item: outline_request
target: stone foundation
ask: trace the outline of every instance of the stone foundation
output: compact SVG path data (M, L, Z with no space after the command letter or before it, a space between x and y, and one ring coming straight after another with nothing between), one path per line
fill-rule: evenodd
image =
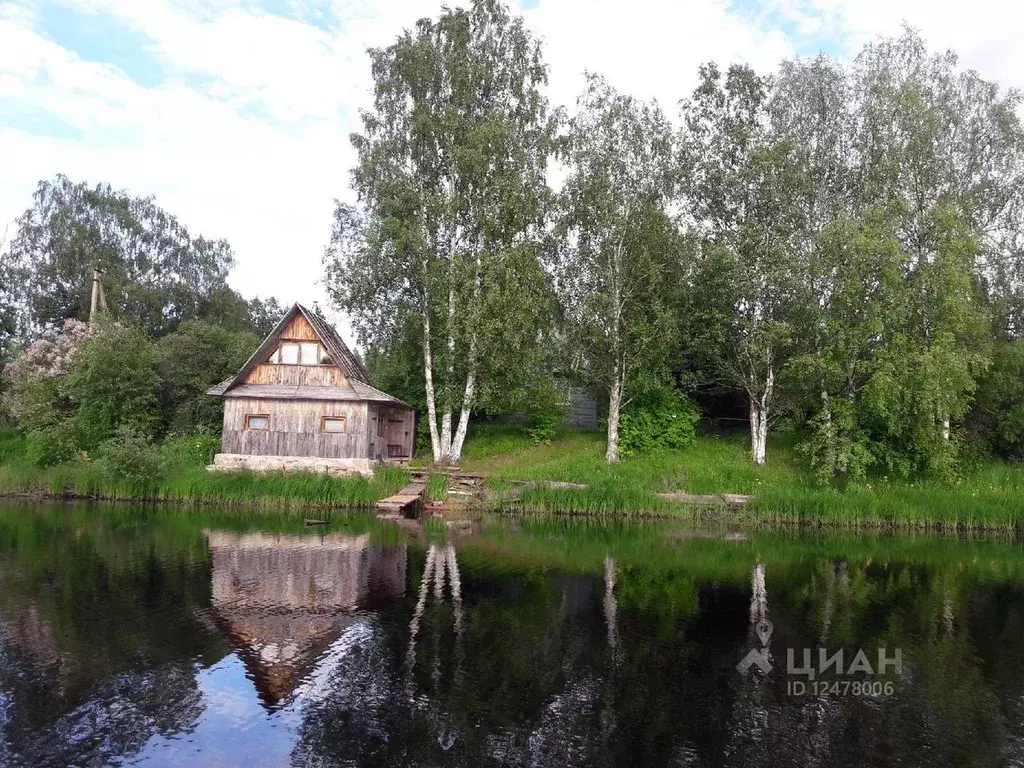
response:
M219 453L215 456L214 463L207 467L207 471L230 471L234 470L269 471L308 471L325 473L331 475L342 475L361 474L365 476L373 476L373 464L369 458L336 458L281 456L263 456Z

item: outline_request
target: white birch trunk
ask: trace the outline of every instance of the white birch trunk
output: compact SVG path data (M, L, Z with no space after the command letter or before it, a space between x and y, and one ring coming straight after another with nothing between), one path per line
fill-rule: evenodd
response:
M423 349L423 354L425 373L425 385L432 452L435 462L439 460L441 448L436 419L436 399L432 371L433 363L430 339L431 335L429 313L425 307L423 313L424 330Z
M478 337L475 331L471 334L468 353L469 370L468 371L459 421L450 452L451 460L455 462L459 461L467 432L472 405L475 394L477 371ZM479 247L476 254L476 266L474 292L474 310L479 312L479 303L482 292L482 260Z
M752 459L755 464L763 464L765 460L764 454L765 454L764 446L760 443L761 425L762 419L761 404L756 396L752 394L748 394L751 449L751 455Z
M624 387L625 369L622 352L621 325L623 307L622 294L622 253L625 235L629 220L631 208L627 207L625 221L620 239L612 255L611 273L615 316L612 320L612 346L615 356L612 386L610 391L608 425L607 430L606 463L615 463L619 461L619 426L622 396Z
M464 397L458 425L453 441L450 453L452 461L459 461L467 432L472 402L475 395L476 375L475 365L468 373Z
M750 412L751 452L753 463L760 466L766 464L766 448L769 418L769 407L772 399L774 387L774 369L769 366L763 390L759 393L748 390Z
M610 394L607 433L606 463L614 463L619 461L619 427L622 391L620 366L616 362L614 381Z
M449 270L447 344L448 356L446 370L445 393L445 403L444 410L441 420L441 451L440 456L435 456L435 463L448 464L453 462L452 449L452 391L454 376L455 341L454 332L455 307L454 268L454 252L450 255Z
M950 418L946 417L942 423L942 435L944 440L948 442L950 438L951 432L951 425Z

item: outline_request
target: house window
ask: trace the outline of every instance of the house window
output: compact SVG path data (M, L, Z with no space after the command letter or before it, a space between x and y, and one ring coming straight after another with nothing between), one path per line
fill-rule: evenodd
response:
M270 417L266 414L245 414L245 429L255 431L269 431L270 423Z
M283 342L268 360L272 364L297 365L307 365L330 364L330 359L321 345L313 342Z
M326 433L344 433L346 430L345 426L346 421L344 416L323 416L321 423L321 432Z

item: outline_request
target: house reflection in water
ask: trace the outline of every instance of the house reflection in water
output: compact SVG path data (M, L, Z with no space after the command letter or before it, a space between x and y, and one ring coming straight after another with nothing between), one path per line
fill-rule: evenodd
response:
M372 545L368 534L357 536L330 534L323 536L278 535L263 533L238 534L213 530L205 532L212 558L212 609L215 622L230 638L253 679L262 703L271 709L290 695L320 655L362 613L391 607L405 595L407 556L406 545Z

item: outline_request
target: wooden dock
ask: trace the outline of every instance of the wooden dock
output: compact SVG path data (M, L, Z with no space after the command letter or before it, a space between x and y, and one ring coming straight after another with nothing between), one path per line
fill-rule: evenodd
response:
M419 512L426 489L426 482L417 481L404 486L399 492L377 502L378 518L391 519L414 516Z

